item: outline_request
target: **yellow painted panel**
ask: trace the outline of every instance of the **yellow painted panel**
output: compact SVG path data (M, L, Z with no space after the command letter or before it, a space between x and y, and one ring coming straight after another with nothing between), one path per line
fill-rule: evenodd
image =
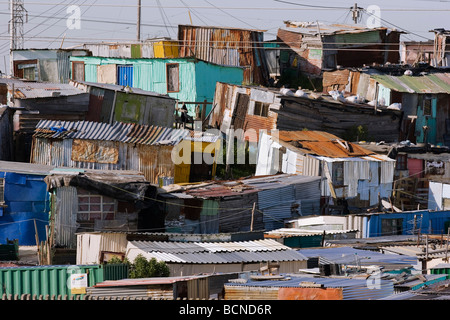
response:
M178 45L176 41L159 41L161 42L156 42L154 45L154 54L155 58L177 58L179 57L178 50Z

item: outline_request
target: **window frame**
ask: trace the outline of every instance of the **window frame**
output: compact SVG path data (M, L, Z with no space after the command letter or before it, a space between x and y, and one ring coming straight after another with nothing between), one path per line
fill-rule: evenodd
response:
M116 199L104 196L99 194L95 194L88 192L84 193L79 193L77 197L78 197L78 204L77 213L78 217L83 215L87 215L87 220L83 219L78 219L81 221L92 221L99 220L103 221L108 220L114 220L117 212L117 207L118 205ZM91 211L91 206L96 206L94 205L99 205L99 210ZM106 211L104 207L113 205L113 210ZM80 207L85 205L89 206L87 210L81 210ZM94 198L99 198L101 202L90 202ZM100 213L100 218L90 217ZM106 219L108 214L112 214L112 219ZM88 199L88 201L84 202L80 201L81 198ZM105 198L111 199L111 201L105 201Z
M179 63L167 63L166 66L166 88L168 93L171 93L180 92L180 86L179 67ZM171 79L169 69L175 66L176 66L177 72L178 72L178 76L175 90L170 90L169 87L169 83L171 83L171 81L168 81Z
M263 102L259 101L255 101L254 104L254 106L253 115L267 118L269 114L270 103ZM259 112L257 113L256 111L258 110Z
M72 72L71 76L72 80L77 81L85 81L85 63L82 61L72 61L72 67L71 65ZM83 66L82 71L82 80L76 79L74 78L75 72L75 66L77 65L81 65Z
M398 154L397 156L395 169L398 170L407 170L408 168L408 156L405 154ZM398 160L402 159L401 160L401 161Z

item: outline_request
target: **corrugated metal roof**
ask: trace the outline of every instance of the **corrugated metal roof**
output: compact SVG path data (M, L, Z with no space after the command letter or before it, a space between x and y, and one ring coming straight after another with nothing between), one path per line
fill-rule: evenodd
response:
M204 252L225 252L248 251L256 252L284 250L290 250L290 248L276 241L269 239L264 239L262 240L234 242L180 242L140 241L132 241L131 243L138 248L148 252L155 251L155 252L176 253L195 252L193 253Z
M355 249L351 247L333 247L335 248L307 249L302 249L298 251L309 258L316 257L322 257L329 261L340 264L355 264L357 259L359 264L370 265L380 263L384 263L404 265L415 265L418 261L416 256L410 256L391 254L385 254L368 250Z
M282 141L289 143L306 153L334 158L358 157L372 155L375 153L358 145L353 143L344 141L335 135L320 131L307 131L278 131L278 138Z
M368 300L379 299L392 295L394 290L392 281L382 279L377 283L378 287L371 287L368 285L371 280L359 279L339 277L340 278L308 276L309 275L301 276L290 275L281 281L279 280L251 281L244 283L226 283L225 286L242 286L268 288L268 287L281 288L298 288L302 282L313 282L317 284L321 284L326 288L343 288L343 300Z
M9 172L29 174L44 175L48 175L54 168L53 166L41 165L42 164L27 163L7 161L0 161L0 172Z
M146 255L166 262L179 263L195 263L199 264L204 263L234 263L247 262L270 261L303 261L307 258L300 253L272 239L236 242L168 242L146 241L130 241L129 250L142 250Z
M409 245L403 246L386 246L379 248L385 251L401 255L415 256L422 259L427 255L425 246ZM429 245L428 250L428 257L431 258L441 257L445 255L445 251L442 248L436 247L436 249L432 249Z
M124 86L120 85L112 84L98 83L82 81L76 81L72 80L71 79L70 84L78 89L80 84L86 86L99 88L107 90L115 91L124 92ZM175 99L166 94L156 93L157 92L143 90L139 88L133 87L130 93L140 95L151 96L175 100L177 99Z
M156 126L152 126L117 122L112 125L105 123L86 121L73 122L52 120L42 120L36 125L35 135L36 137L56 139L73 139L96 140L116 141L126 143L150 145L175 145L183 139L189 136L189 130L185 129L176 129Z
M303 34L316 35L327 35L338 34L355 33L368 32L373 31L386 30L388 29L384 27L376 28L369 28L365 26L357 25L333 24L326 24L319 22L312 22L290 21L283 22L288 26L281 29Z
M440 93L450 94L450 73L431 73L426 75L414 76L410 76L404 75L400 76L371 74L371 78L372 78L380 83L387 88L395 91L407 93L435 94Z
M280 228L278 229L272 230L267 232L268 237L269 236L286 237L284 238L291 237L305 237L312 236L323 235L324 233L328 235L329 234L331 235L348 233L357 232L358 230L357 229L349 230L316 230L310 229L288 228Z
M45 98L61 96L69 96L73 95L86 94L84 90L79 89L69 84L40 82L23 81L15 79L1 78L0 83L4 83L8 86L11 91L14 86L14 97L18 99L24 99Z

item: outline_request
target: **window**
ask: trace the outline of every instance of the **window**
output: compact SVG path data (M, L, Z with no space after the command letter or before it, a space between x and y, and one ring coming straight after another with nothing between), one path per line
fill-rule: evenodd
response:
M255 101L254 111L254 115L265 117L268 117L269 108L270 104L257 101Z
M344 163L342 162L334 162L332 165L332 175L333 185L336 186L343 186L344 184Z
M91 193L82 189L78 189L78 220L81 221L108 220L114 220L115 216L116 208L116 201L112 198L96 194Z
M23 78L28 80L33 81L36 79L36 68L34 67L25 67L27 68L23 68Z
M426 116L432 116L432 104L431 102L432 100L428 98L425 98L423 101L423 115Z
M85 79L85 69L84 62L73 61L72 64L72 80L79 81L84 81Z
M396 163L396 170L407 170L407 155L403 154L401 154L397 156Z
M179 64L167 64L166 67L167 88L167 92L179 92Z
M425 161L426 169L426 174L437 175L444 175L445 171L445 165L443 161Z
M381 230L382 234L379 236L392 235L401 235L403 231L403 220L404 219L401 218L397 219L382 219L382 223Z

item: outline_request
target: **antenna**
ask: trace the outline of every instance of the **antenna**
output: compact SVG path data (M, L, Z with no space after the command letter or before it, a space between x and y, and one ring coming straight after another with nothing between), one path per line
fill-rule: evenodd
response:
M24 7L24 3L23 0L10 0L9 6L11 15L9 23L10 45L10 66L11 64L10 74L13 75L14 71L13 59L12 55L12 51L18 49L24 49L24 21L28 22L28 13Z

